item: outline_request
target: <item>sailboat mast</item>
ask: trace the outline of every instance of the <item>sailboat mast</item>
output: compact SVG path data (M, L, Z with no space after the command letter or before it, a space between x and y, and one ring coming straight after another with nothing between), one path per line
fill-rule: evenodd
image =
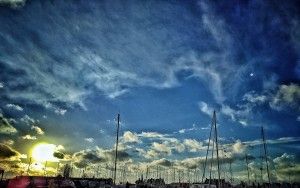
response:
M270 178L269 169L268 164L267 153L266 142L265 138L264 131L263 127L261 127L261 132L263 141L264 151L266 164L267 172L268 179L269 185L271 185Z
M219 158L218 143L218 137L217 130L216 119L216 115L215 110L213 116L214 120L215 134L216 150L217 156L217 160L218 176L218 188L220 187L220 169Z
M212 168L213 164L214 154L214 149L215 143L213 140L212 144L214 145L212 145L211 160L210 168L209 181L209 186L211 184L212 176L212 172L213 166Z
M233 183L233 178L232 165L232 161L231 159L229 164L230 166L229 165L230 173L231 178L230 179L231 183Z
M249 171L249 167L248 156L246 153L245 157L247 168L247 172L248 182L248 186L250 186L250 180Z
M213 127L213 121L211 122L211 126L210 133L208 143L206 155L204 166L203 174L201 182L203 183L205 175L207 162L209 151L210 146L211 138Z
M32 162L32 157L29 158L29 159L27 171L27 175L29 175L30 167L30 166Z
M114 185L116 183L117 167L118 150L119 132L119 128L120 118L120 114L118 114L117 119L117 131L116 144L115 157L114 172L114 183L113 181Z

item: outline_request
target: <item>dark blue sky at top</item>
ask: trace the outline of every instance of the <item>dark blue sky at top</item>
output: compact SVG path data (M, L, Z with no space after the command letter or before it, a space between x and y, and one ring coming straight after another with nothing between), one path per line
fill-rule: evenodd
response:
M23 7L13 8L6 6L0 6L0 82L3 86L0 90L0 107L4 116L18 120L15 126L26 133L26 129L20 120L25 114L40 121L40 125L47 133L39 139L60 143L75 149L86 147L86 143L79 141L92 136L95 140L95 145L110 147L114 144L113 136L115 132L114 119L117 113L121 113L122 131L129 130L134 132L153 131L172 135L178 138L195 138L204 141L208 136L208 130L202 129L209 125L211 117L202 110L200 103L204 102L209 108L217 111L220 135L229 141L240 139L244 141L258 139L260 135L260 126L265 126L269 139L276 139L282 137L300 137L299 119L300 113L299 104L300 56L299 39L299 3L295 1L98 1L91 0L73 1L48 1L28 0ZM297 91L291 94L292 102L280 97L280 89L282 85L295 86ZM264 102L251 102L244 99L247 93L253 96L265 96ZM7 104L16 104L24 108L23 112L6 108ZM199 130L178 134L179 130L192 128L194 124ZM67 110L63 115L58 114L58 110ZM78 141L76 146L71 144Z

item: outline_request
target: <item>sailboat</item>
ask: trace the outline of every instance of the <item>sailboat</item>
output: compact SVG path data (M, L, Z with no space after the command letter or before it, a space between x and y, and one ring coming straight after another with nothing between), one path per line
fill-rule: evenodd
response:
M201 183L193 184L189 187L194 188L218 188L222 187L221 184L220 171L219 152L218 139L217 126L216 113L214 110L211 125L211 126L209 138L207 149L204 166L203 174ZM213 179L212 176L212 172L214 156L214 151L216 151L217 169L218 179ZM207 165L208 161L208 157L210 149L210 145L212 144L211 155L210 165L209 174L209 178L208 178L205 180L204 181Z

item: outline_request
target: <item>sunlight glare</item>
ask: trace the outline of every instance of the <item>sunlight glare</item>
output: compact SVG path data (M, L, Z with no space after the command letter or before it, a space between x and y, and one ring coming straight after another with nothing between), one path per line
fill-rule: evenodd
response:
M32 151L32 155L33 159L37 160L38 161L50 161L55 162L59 160L53 156L53 152L54 153L56 149L56 145L52 144L42 143L35 146Z

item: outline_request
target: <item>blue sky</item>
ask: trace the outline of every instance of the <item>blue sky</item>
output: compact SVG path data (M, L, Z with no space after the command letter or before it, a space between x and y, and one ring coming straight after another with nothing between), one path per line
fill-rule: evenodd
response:
M277 1L234 1L228 2L200 1L76 1L0 0L0 79L1 145L10 155L4 153L0 156L5 162L1 163L2 167L10 170L12 174L19 172L30 156L30 149L39 143L44 142L57 146L57 150L65 155L62 163L73 162L78 169L95 165L101 165L104 161L110 163L115 139L115 118L117 113L121 113L121 151L125 154L121 164L128 164L131 172L138 163L141 169L146 166L159 164L165 168L171 165L185 170L190 169L201 168L209 133L209 127L213 109L217 112L219 134L222 146L228 151L227 157L235 160L234 172L239 180L246 179L244 161L239 159L247 153L255 157L251 162L251 178L258 171L260 144L260 127L264 126L269 145L270 162L273 169L273 179L279 181L287 180L286 168L294 173L293 179L299 179L300 142L300 72L299 15L296 1L283 2ZM18 163L20 168L11 168L12 163Z

